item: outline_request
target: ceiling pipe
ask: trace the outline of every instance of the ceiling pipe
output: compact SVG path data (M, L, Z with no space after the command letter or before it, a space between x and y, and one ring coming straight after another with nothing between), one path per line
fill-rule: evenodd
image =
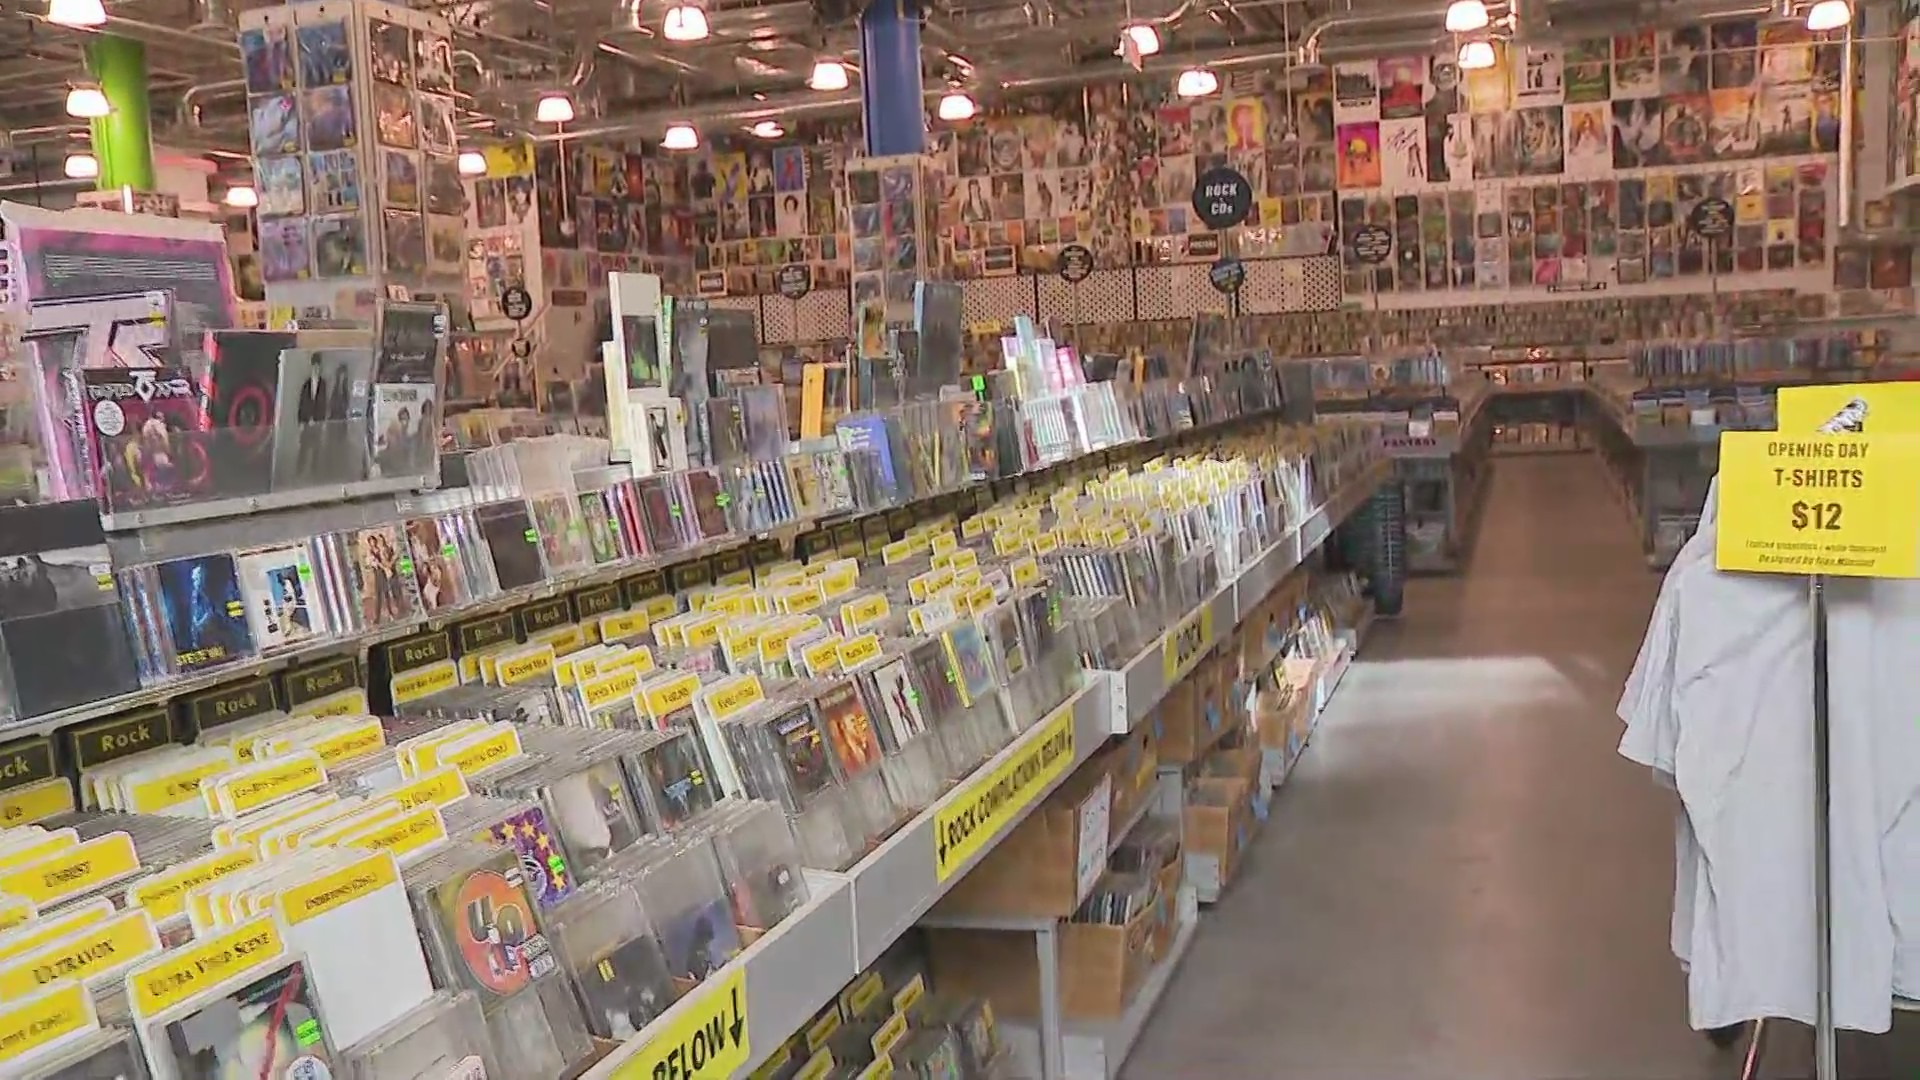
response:
M244 94L246 90L246 79L232 79L194 85L189 87L182 95L176 107L176 119L179 126L192 130L201 129L195 105L203 95Z

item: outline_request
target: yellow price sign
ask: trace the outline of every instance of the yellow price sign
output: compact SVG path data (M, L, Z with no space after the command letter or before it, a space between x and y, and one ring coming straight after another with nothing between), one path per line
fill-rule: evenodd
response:
M1791 437L1813 432L1841 411L1858 402L1861 410L1859 432L1870 435L1920 434L1920 382L1885 382L1862 384L1826 384L1780 388L1777 398L1777 432Z
M1725 432L1721 438L1716 566L1722 570L1866 577L1920 577L1920 438L1908 436L1796 435L1762 432Z
M656 1025L660 1030L633 1055L620 1063L612 1071L613 1080L653 1080L660 1077L672 1077L676 1080L707 1080L731 1076L751 1062L744 969L732 964L726 975L704 981Z

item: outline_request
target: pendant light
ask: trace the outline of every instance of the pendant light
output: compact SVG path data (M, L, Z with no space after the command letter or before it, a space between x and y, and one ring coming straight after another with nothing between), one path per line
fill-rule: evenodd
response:
M1133 24L1124 28L1122 32L1124 37L1131 40L1139 55L1143 57L1160 53L1162 45L1157 29L1149 24Z
M48 0L46 21L56 25L74 28L87 28L103 26L108 19L101 0Z
M1175 90L1177 95L1184 98L1193 98L1206 96L1215 93L1219 87L1218 77L1208 69L1196 67L1181 72L1176 82Z
M536 108L536 121L543 123L564 123L572 121L575 117L574 107L568 97L561 93L549 93L543 95L538 101Z
M1483 40L1475 40L1464 43L1460 48L1457 60L1459 68L1463 70L1485 70L1495 66L1497 58L1490 42Z
M685 123L673 123L667 128L661 143L664 150L685 151L697 149L701 142L697 131L692 125Z
M764 139L778 139L786 134L784 127L777 120L767 119L758 122L749 129L751 135Z
M64 163L64 172L67 177L74 179L92 179L98 177L100 169L98 161L92 154L83 152L68 155Z
M111 110L109 102L99 86L92 83L76 83L69 90L66 98L65 109L67 114L76 118L91 119L108 116Z
M942 121L956 123L970 119L977 114L977 105L969 95L961 91L955 90L944 95L938 103L936 116Z
M809 81L809 87L816 91L829 92L845 90L850 86L850 78L846 67L841 61L830 59L822 59L815 62Z
M1821 32L1840 29L1852 22L1853 14L1850 4L1845 0L1819 0L1808 11L1806 17L1806 26L1810 31Z
M458 171L461 176L470 177L484 176L488 170L486 158L482 152L475 150L467 150L460 152L458 158Z
M702 8L690 3L678 3L667 10L662 29L662 36L667 40L675 42L690 42L706 39L710 31L707 18Z
M225 204L230 207L244 209L250 209L258 206L259 200L257 191L253 186L245 184L238 184L228 187L224 199Z
M1445 29L1451 33L1467 33L1485 28L1489 23L1489 14L1483 0L1454 0L1447 10L1445 18Z

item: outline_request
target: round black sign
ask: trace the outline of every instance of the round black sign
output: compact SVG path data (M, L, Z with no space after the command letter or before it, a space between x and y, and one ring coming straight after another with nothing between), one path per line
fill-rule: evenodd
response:
M1061 278L1070 283L1076 283L1086 280L1091 274L1094 268L1094 255L1088 247L1078 244L1069 244L1062 248L1059 254L1058 267Z
M1210 229L1219 230L1242 224L1248 216L1253 204L1252 186L1242 174L1231 168L1221 166L1208 169L1199 175L1194 186L1191 203L1200 220Z
M514 322L524 321L532 315L533 304L530 292L522 286L514 285L505 288L501 293L500 302L503 315Z
M799 300L810 292L812 287L812 271L809 265L795 263L781 267L776 276L776 287L779 294L791 300Z
M1710 240L1721 239L1731 234L1734 226L1734 208L1726 199L1711 197L1697 203L1688 216L1688 227L1693 233Z
M1377 265L1387 261L1392 251L1392 233L1383 226L1368 223L1360 225L1354 229L1350 237L1349 244L1354 260L1362 264Z
M1243 286L1246 276L1246 268L1239 259L1230 256L1219 259L1209 266L1209 282L1216 291L1228 295L1236 294Z

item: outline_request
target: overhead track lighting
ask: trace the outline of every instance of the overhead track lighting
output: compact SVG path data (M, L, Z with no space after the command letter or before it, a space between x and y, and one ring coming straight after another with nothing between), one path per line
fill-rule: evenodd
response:
M79 83L69 89L66 99L65 108L68 115L78 118L91 119L108 116L111 110L109 102L100 87L91 83Z
M486 158L482 152L475 150L467 150L460 152L458 158L458 171L461 176L472 177L484 176L488 170Z
M1455 0L1450 4L1445 17L1445 29L1451 33L1467 33L1482 29L1489 25L1489 15L1484 0Z
M1463 70L1483 70L1493 68L1497 60L1492 44L1484 39L1465 42L1460 48L1457 59L1459 68Z
M76 28L100 27L106 23L107 17L102 0L48 0L46 21L57 25Z
M757 123L750 128L750 133L757 137L765 139L778 139L786 134L784 127L777 120L767 119Z
M710 31L706 15L700 7L689 3L678 3L667 10L661 34L667 40L677 42L690 42L705 39Z
M1184 98L1202 97L1215 93L1219 88L1219 81L1216 75L1208 69L1196 67L1181 72L1177 79L1175 90L1177 95Z
M838 60L822 59L815 62L808 85L812 90L828 92L845 90L850 86L850 79L846 66Z
M233 208L250 209L258 206L259 202L258 194L254 186L243 184L229 186L226 192L224 200L226 205Z
M570 99L563 93L550 93L542 96L536 106L536 121L543 123L564 123L572 121L575 117L575 111Z
M68 155L64 163L64 172L67 177L75 179L92 179L98 177L100 169L97 159L91 153L76 153Z
M685 123L673 123L667 128L661 143L662 148L669 150L683 151L697 149L701 142L697 131L692 125Z
M1122 32L1124 39L1130 39L1140 56L1154 55L1161 51L1161 41L1157 30L1151 24L1133 24L1125 27ZM1120 51L1124 52L1125 40Z
M943 122L961 122L972 118L977 112L976 102L967 94L959 91L952 91L943 96L937 106L937 117Z
M1853 14L1850 4L1845 0L1818 0L1808 11L1806 17L1806 26L1810 31L1821 32L1840 29L1852 22Z

